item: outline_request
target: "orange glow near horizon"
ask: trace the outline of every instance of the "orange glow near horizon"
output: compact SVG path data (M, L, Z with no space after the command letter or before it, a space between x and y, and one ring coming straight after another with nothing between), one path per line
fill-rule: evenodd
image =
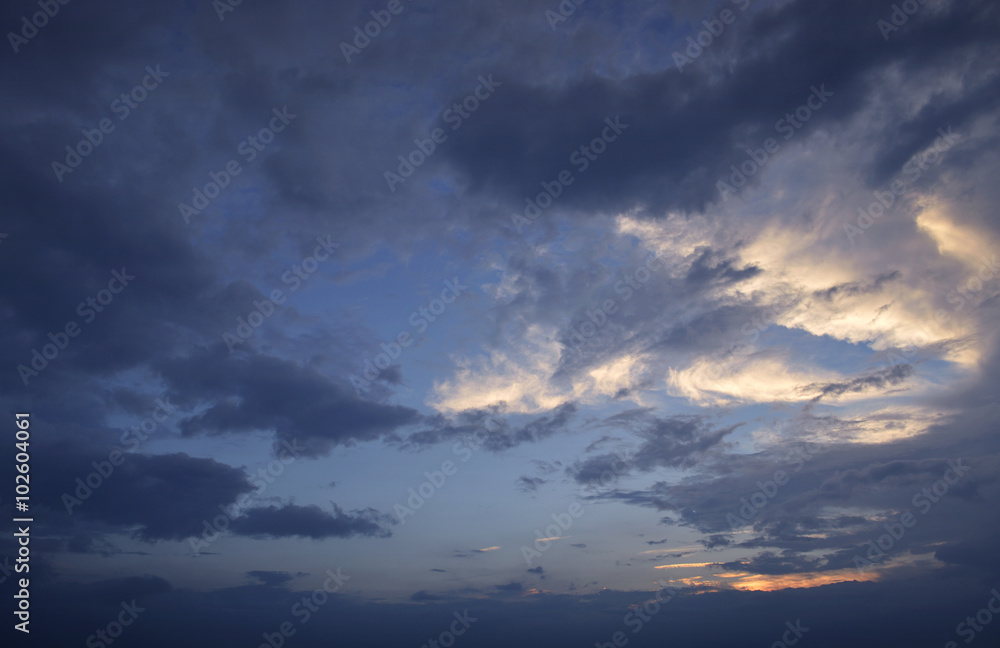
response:
M683 563L663 565L655 566L654 569L665 569L688 568L696 568L710 566L718 563L703 562L701 563Z
M733 573L719 574L720 577L735 579L728 582L728 586L745 591L774 591L793 588L810 588L850 581L866 582L878 580L880 576L876 573L859 574L855 569L847 569L827 572L814 572L780 575L763 575L737 572Z
M729 588L746 591L773 591L797 588L810 588L850 581L865 582L880 580L879 570L873 570L868 573L860 574L854 569L844 569L821 572L811 572L777 575L756 574L735 569L724 570L721 562L702 562L700 563L681 563L655 566L655 569L679 569L716 568L717 573L679 578L673 578L669 582L677 582L688 586L697 585L708 585L722 589Z

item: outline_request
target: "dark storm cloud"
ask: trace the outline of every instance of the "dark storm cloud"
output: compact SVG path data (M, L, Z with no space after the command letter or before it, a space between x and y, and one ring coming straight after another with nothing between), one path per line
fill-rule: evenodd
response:
M760 574L778 575L802 572L816 571L823 561L815 559L808 559L789 551L785 551L780 555L770 552L764 552L747 561L740 561L721 563L722 569Z
M626 471L628 466L619 455L609 454L601 454L577 462L565 470L579 484L596 484L610 481ZM616 471L614 467L622 465L627 466L621 470ZM610 474L611 480L607 479Z
M874 27L886 8L869 2L790 2L746 17L747 23L720 40L706 60L718 61L714 75L692 73L701 61L681 73L673 68L617 81L591 76L575 79L556 89L511 81L464 128L463 136L446 153L470 178L473 185L503 188L516 209L524 209L523 196L540 192L539 182L555 178L573 150L593 139L606 115L621 115L630 128L587 171L587 182L571 188L560 201L569 206L589 205L613 211L638 202L662 210L677 207L693 211L718 198L715 181L729 176L729 165L740 160L741 146L758 145L768 136L775 136L774 123L806 100L812 86L823 84L836 94L805 125L811 130L842 120L861 108L871 87L870 72L892 64L927 66L930 50L939 60L966 55L985 56L984 44L991 43L998 19L987 2L946 5L935 21L915 21L903 36L887 47ZM995 85L980 83L980 90L942 107L893 123L873 145L892 152L867 171L878 185L913 153L937 137L936 129L945 123L965 124L997 105ZM902 144L891 145L901 133L907 135Z
M416 411L402 406L386 405L358 398L353 392L312 368L290 361L262 355L228 354L219 345L185 357L164 361L160 368L177 402L190 407L200 403L211 404L204 412L181 420L180 428L184 434L246 432L263 429L274 431L278 441L299 441L306 447L305 454L312 456L326 454L334 446L373 440L420 419Z
M915 485L940 476L949 468L949 460L940 459L907 460L901 459L869 465L861 469L849 469L838 473L821 484L819 491L823 496L848 496L856 489L878 484L887 484L895 486L906 486Z
M567 402L520 425L512 424L508 418L502 418L496 410L468 410L460 412L453 418L437 415L424 418L423 422L431 426L405 436L404 446L423 447L460 439L465 440L473 448L481 447L491 452L500 452L517 446L523 443L538 442L555 434L566 431L578 408L574 402Z
M527 102L541 118L531 122L475 123L469 129L490 128L493 155L473 161L470 146L462 160L477 175L516 184L522 192L537 191L539 181L553 176L570 150L587 140L585 122L599 122L597 114L623 114L642 138L624 138L616 150L609 150L596 164L587 184L564 198L571 203L597 199L600 205L629 198L667 208L695 209L716 198L715 181L726 176L742 145L756 145L773 132L772 123L803 102L812 85L824 83L836 96L815 115L807 127L813 129L851 114L863 105L871 71L895 64L920 68L934 59L942 60L969 55L986 58L998 18L986 2L947 5L934 20L909 25L907 34L887 45L876 35L874 26L885 8L869 3L798 3L765 9L734 30L731 39L720 39L712 53L733 61L724 72L723 63L716 68L724 80L721 84L707 75L679 74L675 69L635 77L619 85L585 78L558 91L517 96L513 88L492 107L500 114L499 101ZM997 106L996 86L987 75L973 81L975 89L947 101L944 107L933 102L913 117L894 121L873 148L880 156L868 170L873 185L881 184L916 151L930 144L943 124L965 124ZM642 179L647 174L656 174L662 188L653 191ZM593 113L568 108L585 97ZM528 150L541 152L546 157L526 159L517 155ZM485 135L475 142L485 147Z
M440 414L428 420L432 425L409 435L400 442L407 446L412 446L416 448L433 445L463 438L471 438L474 434L482 438L493 439L492 444L503 445L503 439L509 438L509 423L496 408L492 409L467 410L460 412L451 420Z
M644 440L635 453L632 460L638 470L649 471L659 467L686 467L703 460L707 453L720 446L724 438L734 432L738 426L717 429L713 429L699 417L674 417L664 419L656 418L640 434Z
M244 503L260 486L241 468L233 467L212 459L192 457L183 453L149 455L131 451L120 456L108 454L118 446L103 446L98 439L93 447L83 447L79 441L42 442L35 447L34 470L64 477L40 481L33 493L49 512L35 524L44 534L45 551L109 556L150 554L142 551L125 551L112 539L116 533L149 543L203 536L207 522L224 514L232 519L231 529L234 534L258 537L387 537L394 519L371 509L346 512L334 504L332 513L310 506L287 505L250 508L238 514L228 512L234 504Z
M607 453L590 457L567 468L567 472L580 484L593 484L608 481L607 474L614 479L634 471L645 473L660 468L678 468L691 467L703 461L711 453L722 449L724 438L733 433L739 425L714 430L701 416L678 416L667 418L656 417L646 410L631 410L605 419L601 425L617 428L629 429L643 441L632 453Z
M335 537L344 538L355 536L386 537L392 534L385 526L393 523L393 517L370 509L348 513L334 505L332 514L315 505L305 506L287 504L282 506L270 506L249 509L232 521L231 528L233 534L256 537L300 537L318 539Z
M49 482L44 486L45 498L55 512L53 524L77 518L122 531L131 529L134 536L145 541L178 540L202 533L202 520L214 518L219 512L218 506L231 504L241 495L254 490L243 471L210 459L192 457L182 453L159 455L130 454L88 495L90 488L73 481L74 474L84 480L92 473L97 475L90 459L107 463L107 453L102 456L86 453L64 452L57 460L65 479L58 482ZM67 500L73 511L72 518L64 518Z

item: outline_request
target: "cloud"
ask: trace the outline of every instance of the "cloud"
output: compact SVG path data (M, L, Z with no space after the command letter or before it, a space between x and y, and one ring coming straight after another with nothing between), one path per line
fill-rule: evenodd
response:
M711 550L720 547L726 547L731 545L732 543L731 539L725 535L721 534L714 534L699 540L699 542L704 546L706 550Z
M723 439L733 433L738 426L714 430L701 417L695 416L656 417L646 410L633 410L615 415L602 421L603 426L628 427L643 441L628 457L618 453L607 453L596 455L575 463L565 470L579 483L591 485L615 480L633 471L647 472L666 467L679 468L690 467L705 460L709 454L723 448Z
M894 386L899 384L914 373L913 367L907 364L902 364L879 371L867 376L858 377L845 382L806 386L803 390L809 392L818 391L819 395L814 398L817 399L828 396L837 396L847 393L861 393L871 389L881 390L888 386Z
M522 476L517 479L516 486L520 492L527 493L536 492L540 486L550 481L536 477Z
M347 513L334 504L332 514L315 505L303 506L287 504L286 505L251 508L232 521L230 528L234 534L255 537L301 537L315 539L336 538L347 538L355 536L388 537L392 532L385 527L393 523L392 516L369 509Z
M273 357L252 354L247 356L229 355L217 345L212 349L164 362L161 369L176 401L190 408L205 405L203 412L182 419L179 426L186 436L200 434L245 433L261 429L273 431L278 441L298 440L305 445L305 454L315 456L328 453L335 446L375 440L403 426L420 421L419 413L409 408L363 400L311 367Z
M287 572L273 571L251 570L246 575L266 586L277 586L285 584L295 578L295 575Z
M454 557L467 558L489 553L500 549L500 546L489 546L489 547L469 549L470 550L453 550L452 556Z
M450 418L440 415L425 418L424 422L429 426L408 435L403 446L422 447L459 439L465 440L474 448L482 447L491 452L503 451L528 442L538 442L558 433L566 431L577 410L576 403L564 403L545 413L535 417L521 425L512 425L507 419L500 417L500 409L463 410Z
M210 459L192 457L183 453L160 455L130 454L91 496L73 505L73 515L128 533L144 541L179 540L202 533L202 521L218 516L218 506L232 504L239 496L254 490L243 471ZM87 461L89 454L79 454L66 447L58 459L64 470L61 474L86 476L93 470ZM67 477L64 484L50 484L52 502L61 502L64 494L59 487L66 488L65 494L73 498L80 488ZM106 462L106 455L96 460Z
M299 443L313 461L286 484L295 493L325 487L342 461L367 460L336 476L340 488L393 496L385 469L420 455L379 462L380 455L483 437L489 476L506 492L488 517L498 525L524 501L509 483L543 506L573 488L610 518L662 523L738 577L708 566L690 576L699 596L678 597L674 624L649 624L649 642L716 645L774 641L774 610L801 609L817 620L811 643L841 645L864 638L910 646L983 606L982 583L997 574L997 480L998 285L982 271L997 248L998 12L989 0L926 3L886 40L878 31L892 7L855 0L755 2L683 71L674 59L719 11L696 2L580 3L569 19L550 29L551 0L412 5L348 65L337 44L371 19L368 8L340 3L242 4L221 21L212 7L112 2L65 6L0 74L11 91L0 139L5 216L0 272L13 279L0 290L0 400L9 412L31 410L39 556L32 569L39 609L66 610L66 623L40 627L54 646L75 641L73 629L104 627L124 597L153 596L162 615L185 625L136 624L134 641L185 643L183 631L210 645L260 638L253 625L278 628L303 594L286 587L296 570L270 549L305 539L383 537L389 519L377 510L259 500L243 510L216 568L184 568L164 543L203 533L203 522L254 489L242 465L263 459L256 441ZM593 642L646 594L614 591L582 552L566 552L588 597L532 591L516 581L519 567L487 575L501 586L443 594L419 560L406 565L388 552L364 588L400 601L340 601L314 617L315 635L391 645L437 635L458 599L503 629L486 644ZM476 294L435 322L359 396L348 377L399 330L442 273L475 277ZM959 456L975 466L905 538L871 583L849 583L853 555ZM179 404L177 414L68 515L61 503L125 429L145 419L161 396ZM383 174L472 90L480 73L503 83L395 192L387 191ZM270 295L327 233L343 245L232 354L220 339ZM45 346L123 268L137 277L26 385L15 368ZM188 226L176 210L233 156L245 167ZM235 147L283 104L299 116L251 163ZM172 75L122 122L109 103L158 63ZM521 232L509 218L568 167L577 180ZM105 115L116 127L60 182L51 167ZM628 125L619 138L581 172L568 156L599 134L609 116ZM726 520L780 469L791 479L737 532ZM821 87L834 94L787 141L776 126ZM769 136L781 145L731 196L718 190L760 148ZM642 541L579 529L574 547L618 553ZM431 538L439 550L473 545L458 515L455 528ZM898 194L858 236L844 233L887 192ZM604 493L590 489L616 463L618 451L629 476ZM949 150L927 157L942 128L960 136ZM493 563L505 552L484 547L455 553ZM570 461L525 467L533 448ZM652 255L663 262L641 285L631 280ZM793 447L814 451L800 468L785 453ZM214 591L205 579L255 582ZM106 571L133 579L78 583ZM7 25L20 25L23 9L3 9ZM714 622L721 607L738 610L724 626ZM750 586L787 592L710 591Z
M780 556L772 552L764 552L747 561L737 561L724 563L720 565L723 569L757 574L780 575L801 572L816 571L823 562L817 559L810 559L795 552L785 551Z

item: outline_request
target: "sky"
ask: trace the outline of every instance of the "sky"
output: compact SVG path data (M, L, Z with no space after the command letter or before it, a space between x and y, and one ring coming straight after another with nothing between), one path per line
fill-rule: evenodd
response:
M105 2L18 0L3 5L0 258L0 404L5 415L0 497L0 587L6 607L5 645L46 646L611 646L991 646L1000 638L1000 444L996 385L1000 375L1000 157L1000 5L989 1L733 0L722 1L488 0Z

